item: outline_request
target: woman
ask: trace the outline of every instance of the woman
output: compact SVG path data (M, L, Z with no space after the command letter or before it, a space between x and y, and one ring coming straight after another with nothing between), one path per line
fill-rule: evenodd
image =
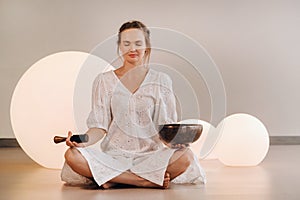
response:
M65 153L66 162L62 172L62 180L69 182L78 178L94 181L103 188L110 188L117 184L123 184L146 187L168 188L170 181L181 183L191 183L200 180L205 181L204 173L195 156L189 148L172 149L162 143L157 133L157 124L173 123L177 121L175 97L173 96L171 79L166 74L149 69L148 63L151 51L150 38L150 32L144 24L138 21L130 21L120 26L118 37L118 48L121 52L123 59L123 65L115 71L111 71L98 75L93 84L92 109L87 121L88 128L89 142L84 144L69 141L72 133L68 133L66 144L71 147ZM100 150L89 146L102 139Z

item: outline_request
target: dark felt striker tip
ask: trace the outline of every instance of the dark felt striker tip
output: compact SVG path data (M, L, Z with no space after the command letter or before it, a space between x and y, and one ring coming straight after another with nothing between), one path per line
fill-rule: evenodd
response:
M81 134L79 135L72 135L70 139L73 143L74 140L74 142L81 143L88 142L88 138L89 139L87 134Z

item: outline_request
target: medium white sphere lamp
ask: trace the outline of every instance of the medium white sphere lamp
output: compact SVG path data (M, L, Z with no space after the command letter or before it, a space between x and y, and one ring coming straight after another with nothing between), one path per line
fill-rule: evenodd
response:
M218 157L220 161L224 164L228 166L254 166L260 164L267 154L269 147L269 137L267 129L261 121L255 117L248 114L238 113L229 116L222 120L217 127L217 131L221 131L221 137L218 143Z
M204 158L200 157L200 152L206 139L207 139L207 135L215 131L215 127L208 122L203 120L197 119L186 119L181 121L178 123L185 124L200 124L203 126L203 130L201 135L199 139L195 142L190 145L190 147L193 152L199 159L204 159ZM216 154L213 149L205 158L205 159L217 159Z

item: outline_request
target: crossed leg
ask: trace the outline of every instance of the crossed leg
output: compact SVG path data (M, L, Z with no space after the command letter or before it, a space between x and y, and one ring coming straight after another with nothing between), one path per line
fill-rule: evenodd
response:
M108 182L102 185L103 188L109 188L119 183L124 184L132 185L140 187L165 188L164 189L169 187L170 181L178 176L185 171L192 161L193 155L190 149L184 148L185 149L180 149L176 151L172 156L169 162L164 178L163 186L158 185L143 178L138 176L135 174L128 171L124 172L118 176L112 179ZM93 176L86 160L79 151L75 148L69 148L65 154L65 158L68 165L77 173L89 178L93 178Z
M170 179L170 174L167 172L165 173L163 185L161 186L140 177L133 173L126 171L128 172L124 172L118 176L112 179L108 182L102 185L103 188L106 189L110 188L116 185L117 184L122 183L120 184L132 185L140 187L141 187L160 188L165 189L169 187Z

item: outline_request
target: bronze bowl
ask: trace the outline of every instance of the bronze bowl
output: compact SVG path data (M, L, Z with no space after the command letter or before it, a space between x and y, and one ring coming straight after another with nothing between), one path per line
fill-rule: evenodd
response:
M204 127L200 124L162 124L164 125L159 125L159 135L161 139L164 142L173 146L175 145L182 144L188 146L189 144L194 142L200 138L203 128Z

